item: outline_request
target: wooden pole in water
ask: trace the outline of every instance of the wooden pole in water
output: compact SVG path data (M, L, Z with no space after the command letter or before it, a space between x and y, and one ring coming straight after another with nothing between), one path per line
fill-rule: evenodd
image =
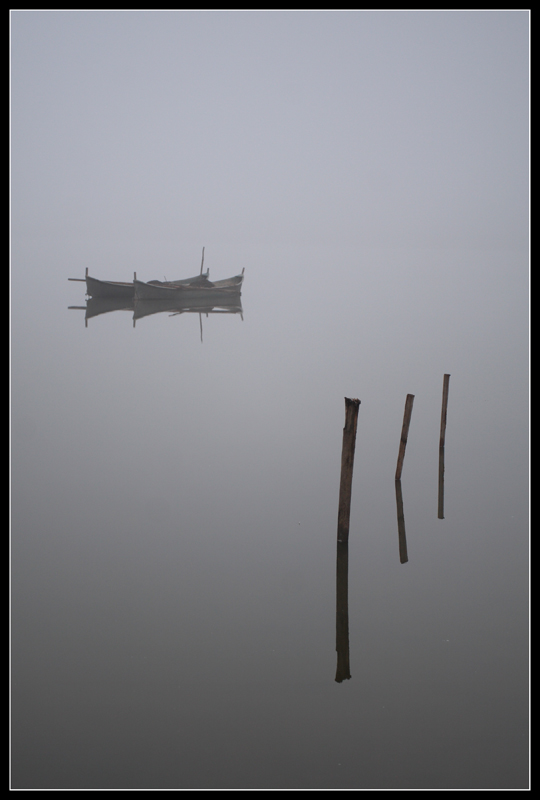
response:
M361 400L345 398L345 426L343 430L343 438L340 485L337 536L338 542L348 542L353 469L356 437L358 411Z
M406 399L401 437L395 479L396 481L401 479L403 464L408 436L408 432L411 418L414 399L414 395L408 394Z
M450 374L444 374L443 385L442 408L441 417L440 440L439 446L444 448L445 442L445 437L447 418L447 408L448 402L449 384Z
M445 374L443 381L443 389L440 433L439 450L439 471L438 494L438 519L444 519L444 463L445 437L447 417L447 411L449 387L449 382L450 374Z

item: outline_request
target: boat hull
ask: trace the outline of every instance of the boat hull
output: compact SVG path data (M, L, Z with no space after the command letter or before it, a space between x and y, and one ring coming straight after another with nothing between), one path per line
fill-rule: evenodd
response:
M130 282L104 281L93 278L87 275L86 279L87 294L93 298L102 298L129 299L133 300L135 296L134 283ZM200 275L171 282L162 282L158 281L152 282L161 285L181 286L208 282L208 271Z
M183 305L201 301L210 304L219 304L219 299L240 297L243 280L243 274L232 278L213 283L206 281L206 286L202 281L199 285L195 283L189 284L177 284L153 282L148 284L134 279L135 300L162 300L174 303L179 302Z
M134 288L133 283L105 281L100 280L86 276L86 289L89 296L95 298L107 298L130 299L134 299Z

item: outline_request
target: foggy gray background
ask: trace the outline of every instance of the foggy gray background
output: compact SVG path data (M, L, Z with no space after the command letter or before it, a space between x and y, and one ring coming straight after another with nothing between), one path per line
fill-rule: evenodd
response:
M12 787L62 789L522 789L528 787L528 347L529 15L527 11L250 11L29 11L11 12L11 403ZM127 311L84 320L84 283L67 282L85 275L111 280L179 278L198 273L203 245L211 280L245 272L242 315L204 317L202 344L198 315L156 315L133 323ZM360 398L349 546L350 681L335 683L335 573L337 507L345 396ZM399 564L394 475L406 393L416 395L402 480L409 563ZM445 520L437 519L438 446L443 373L451 373L446 443Z

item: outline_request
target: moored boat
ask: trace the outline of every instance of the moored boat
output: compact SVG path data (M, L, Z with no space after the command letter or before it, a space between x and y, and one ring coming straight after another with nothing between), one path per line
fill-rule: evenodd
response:
M87 275L86 278L86 289L87 295L93 298L114 298L130 300L134 298L134 289L133 282L126 282L104 281L93 278Z
M99 280L88 275L88 267L84 279L69 278L70 281L86 282L86 292L89 297L96 298L113 298L119 300L150 299L180 298L209 298L209 293L223 295L234 293L239 295L243 279L243 274L224 280L213 282L209 280L209 270L203 273L204 253L204 247L199 275L172 281L164 280L153 280L146 283L137 280L136 272L132 282L109 281Z
M86 285L86 292L89 297L96 298L109 298L133 300L135 295L134 286L134 282L105 281L94 278L87 274L85 279L80 279L70 278L71 281L85 281ZM204 284L208 279L209 271L200 275L170 282L164 281L155 281L149 282L165 286L170 285L175 286Z
M244 276L244 269L241 274L227 279L213 282L204 276L200 276L195 281L168 282L152 281L147 283L134 279L135 300L169 300L173 302L179 301L183 303L198 300L203 300L209 302L214 299L240 295Z

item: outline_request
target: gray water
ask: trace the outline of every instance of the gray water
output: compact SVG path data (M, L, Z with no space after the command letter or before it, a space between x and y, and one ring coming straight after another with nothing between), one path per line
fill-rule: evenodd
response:
M12 14L12 114L11 406L12 788L17 789L527 789L529 780L528 673L528 15L523 12L412 13L16 12ZM133 322L133 311L120 310L85 319L84 273L110 280L177 278L198 273L203 245L211 279L245 273L241 314L156 314ZM336 531L345 396L360 398L352 496L347 576L349 678L336 681L336 588ZM400 548L394 478L405 400L415 396L401 484L408 561ZM444 519L438 519L439 439L443 375L450 374L444 481Z

